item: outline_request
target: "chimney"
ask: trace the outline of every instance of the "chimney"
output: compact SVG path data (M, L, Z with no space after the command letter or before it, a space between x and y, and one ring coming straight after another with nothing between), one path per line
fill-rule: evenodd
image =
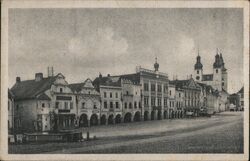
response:
M35 76L35 81L41 81L43 78L43 73L36 73Z
M99 78L101 79L102 78L102 74L100 72L99 74Z
M107 77L110 77L110 74L107 74Z
M53 67L49 67L47 68L48 70L48 77L53 77L54 75L53 71L54 73Z
M21 78L20 77L16 77L16 83L20 83L21 82Z

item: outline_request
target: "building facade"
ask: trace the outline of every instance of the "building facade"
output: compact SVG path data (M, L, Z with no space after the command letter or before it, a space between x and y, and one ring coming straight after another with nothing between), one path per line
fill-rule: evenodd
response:
M123 121L122 112L122 91L121 82L119 77L112 77L109 75L106 77L102 77L101 73L99 76L99 77L94 80L93 83L96 89L100 94L101 98L101 104L100 123L102 125L109 124L120 123Z
M45 131L57 130L70 129L75 127L74 123L76 118L76 107L75 96L70 88L69 88L64 76L60 73L55 76L49 76L45 78L42 73L35 73L35 79L22 81L20 77L16 77L16 83L11 89L15 97L15 104L14 108L15 120L15 125L17 128L20 127L20 132L23 131L29 132L40 131L47 132Z
M8 89L8 132L9 134L13 134L14 132L14 116L15 118L14 111L14 96L12 92Z
M184 94L183 101L185 114L190 113L195 116L198 116L201 108L202 107L200 98L201 92L201 88L197 82L195 82L193 78L191 78L187 80L175 80L170 82L175 85L177 89L182 89L182 90Z
M75 96L76 108L76 121L75 123L77 127L85 127L99 125L100 123L101 106L101 102L100 93L96 91L90 79L86 79L83 83L70 84L69 86L73 92L76 97Z

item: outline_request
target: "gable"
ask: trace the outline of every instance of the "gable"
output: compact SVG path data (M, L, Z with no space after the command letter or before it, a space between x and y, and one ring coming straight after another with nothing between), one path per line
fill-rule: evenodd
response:
M64 76L63 75L59 73L56 77L56 79L54 83L56 85L68 85L67 81L66 81Z
M91 80L88 78L84 83L83 87L86 88L94 88L94 87Z
M190 88L199 88L200 86L192 79L190 79L187 86Z

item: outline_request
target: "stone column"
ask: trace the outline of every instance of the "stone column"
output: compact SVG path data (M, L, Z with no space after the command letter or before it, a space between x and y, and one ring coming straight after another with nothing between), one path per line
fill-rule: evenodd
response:
M97 123L97 125L100 125L100 118L98 118Z
M90 127L90 120L88 118L87 122L87 126Z

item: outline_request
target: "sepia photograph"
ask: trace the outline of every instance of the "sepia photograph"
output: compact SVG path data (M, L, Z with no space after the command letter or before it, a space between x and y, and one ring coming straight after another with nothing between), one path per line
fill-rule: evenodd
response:
M196 160L194 156L208 154L207 158L219 155L217 159L230 160L230 155L239 157L234 160L248 160L249 100L249 43L248 4L242 1L236 2L221 2L216 5L212 2L157 2L139 3L117 1L117 2L57 1L46 1L39 3L23 0L23 4L16 1L3 4L2 19L2 34L1 75L1 143L1 159L28 155L30 159L40 159L32 154L39 154L50 161L50 154L69 160L75 157L67 154L77 154L82 156L93 154L100 157L104 154L115 155L120 154L123 160L128 160L134 153L137 159L141 159L138 155L156 155L158 160L164 160L169 154L173 155L170 159L175 160L179 156L184 160ZM192 157L184 156L192 153Z

